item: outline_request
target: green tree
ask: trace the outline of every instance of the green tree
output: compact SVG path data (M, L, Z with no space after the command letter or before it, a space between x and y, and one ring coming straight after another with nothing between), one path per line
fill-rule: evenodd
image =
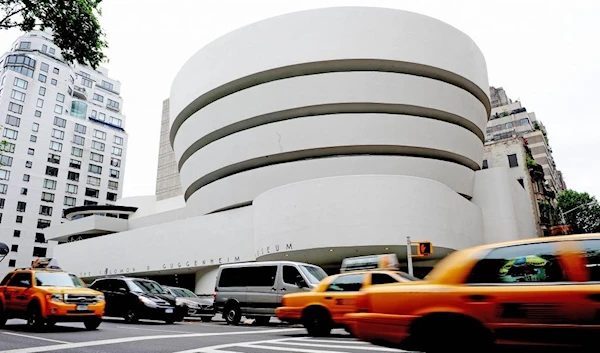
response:
M566 215L564 215L566 223L571 225L575 234L582 233L589 233L600 232L600 206L596 198L584 192L582 193L572 190L566 190L558 195L557 199L559 209Z
M99 5L102 0L0 0L0 29L18 28L26 32L36 29L43 30L47 28L52 30L54 37L54 42L60 49L65 60L72 63L74 61L97 68L101 62L107 60L102 50L108 46L104 38L104 34L97 18L102 14Z

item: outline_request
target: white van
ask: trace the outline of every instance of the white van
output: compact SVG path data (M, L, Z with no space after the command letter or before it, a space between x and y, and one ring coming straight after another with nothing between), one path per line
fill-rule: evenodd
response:
M327 276L326 272L320 267L304 263L288 261L268 261L264 262L252 262L221 265L216 278L214 306L217 312L221 313L228 324L238 325L242 316L253 319L259 324L266 324L275 313L275 309L281 305L282 295L290 293L312 290L319 282Z

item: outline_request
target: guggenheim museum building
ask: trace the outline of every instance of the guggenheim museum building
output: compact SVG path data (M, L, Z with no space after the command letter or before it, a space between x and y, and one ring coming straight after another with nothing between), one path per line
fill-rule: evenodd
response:
M226 34L203 47L184 64L172 83L163 137L173 157L161 160L159 166L172 163L181 192L170 198L151 196L124 198L111 205L78 206L65 211L65 222L47 229L47 238L57 242L53 255L64 268L88 279L114 274L154 278L166 284L180 284L200 294L212 294L219 264L248 261L291 260L316 264L334 273L344 257L395 252L402 262L406 257L406 239L432 241L435 254L414 264L417 275L453 250L481 244L536 236L536 229L528 195L506 168L482 169L484 134L491 108L486 63L482 52L469 36L444 22L419 14L393 9L362 7L338 7L297 12L263 20Z

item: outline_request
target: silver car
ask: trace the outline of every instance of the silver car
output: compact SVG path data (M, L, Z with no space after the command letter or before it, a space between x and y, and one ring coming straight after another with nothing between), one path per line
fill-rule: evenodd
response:
M213 306L214 298L204 298L200 297L188 289L177 287L167 286L163 286L166 290L176 298L176 305L183 308L180 315L182 315L181 320L185 317L199 318L204 322L210 322L215 314L214 305Z
M288 261L268 261L264 262L254 262L230 264L220 266L216 279L215 294L215 305L216 311L221 313L228 324L238 325L242 316L252 319L258 324L266 324L275 313L275 309L281 305L282 296L289 293L312 290L327 274L323 269L317 266L304 263Z

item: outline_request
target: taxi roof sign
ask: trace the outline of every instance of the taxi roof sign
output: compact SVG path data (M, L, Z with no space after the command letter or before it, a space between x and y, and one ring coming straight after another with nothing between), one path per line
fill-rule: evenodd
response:
M393 270L395 271L399 269L399 262L396 254L382 254L378 255L371 255L347 258L342 261L340 272L347 272L365 270Z
M31 267L35 269L36 268L49 269L61 270L61 268L59 267L57 259L53 258L39 258L33 261L32 260L32 265Z

